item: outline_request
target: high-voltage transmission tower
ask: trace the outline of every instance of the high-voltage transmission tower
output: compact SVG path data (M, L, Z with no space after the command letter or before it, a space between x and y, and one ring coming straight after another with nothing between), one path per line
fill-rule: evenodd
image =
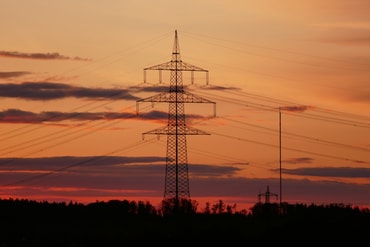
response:
M171 61L150 67L144 68L144 84L146 81L146 70L158 70L160 82L162 81L162 70L170 71L170 82L169 91L147 98L137 100L137 109L139 102L165 102L169 104L168 119L167 126L162 127L143 133L144 134L167 135L167 151L166 158L165 181L164 199L175 199L175 206L181 199L190 199L188 170L187 149L186 135L209 135L206 132L190 127L186 123L185 108L184 103L210 103L214 105L214 116L215 114L215 102L205 99L185 91L183 85L182 71L190 71L192 83L194 79L194 72L205 72L207 75L207 85L208 83L208 71L196 66L186 63L181 60L178 38L176 29Z
M270 198L271 196L275 196L277 200L278 196L278 195L274 193L270 192L269 187L268 185L267 188L267 189L265 193L259 193L258 196L258 200L260 204L261 202L261 196L264 196L265 198L265 204L269 204L270 202Z

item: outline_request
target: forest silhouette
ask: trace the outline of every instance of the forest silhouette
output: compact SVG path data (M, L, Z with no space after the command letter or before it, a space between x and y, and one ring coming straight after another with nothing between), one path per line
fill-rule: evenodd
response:
M90 204L38 201L12 198L8 199L0 199L0 219L1 223L0 238L0 246L124 246L129 244L148 245L175 245L179 246L200 245L225 245L238 244L247 245L252 243L267 244L303 245L332 244L343 244L347 243L353 246L368 240L368 235L370 228L370 210L343 204L316 205L298 204L257 203L248 210L236 211L236 205L226 205L222 200L211 206L208 202L203 210L198 210L198 205L196 201L183 199L178 201L170 200L163 200L161 208L157 209L148 202L123 200L99 201Z

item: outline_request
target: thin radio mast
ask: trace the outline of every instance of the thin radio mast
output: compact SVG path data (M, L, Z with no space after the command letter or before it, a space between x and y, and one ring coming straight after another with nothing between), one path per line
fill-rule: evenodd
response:
M281 142L282 144L281 137L281 109L279 106L279 163L280 179L280 187L279 185L280 191L280 209L281 211L282 201L282 151Z

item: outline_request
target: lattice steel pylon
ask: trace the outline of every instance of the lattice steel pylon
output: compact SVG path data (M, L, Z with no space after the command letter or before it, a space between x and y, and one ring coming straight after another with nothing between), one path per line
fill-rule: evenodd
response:
M210 103L214 105L214 116L215 114L215 102L208 100L185 91L183 83L182 71L190 71L192 84L194 81L194 72L205 72L208 85L208 71L196 66L181 61L177 30L175 30L175 38L173 48L171 61L150 67L144 68L144 84L146 81L146 70L159 70L160 82L162 82L162 70L170 71L170 82L169 91L164 93L160 93L154 96L137 100L137 110L139 102L164 102L169 103L168 122L166 126L143 133L143 135L148 134L167 135L167 149L166 158L165 181L164 199L174 199L176 203L181 199L190 199L187 151L187 142L186 135L210 135L203 131L187 126L185 112L185 103Z
M271 196L275 196L276 198L277 199L278 199L278 195L274 193L271 193L269 189L269 186L267 186L267 189L265 193L259 193L258 196L259 203L261 203L261 196L264 196L265 198L265 204L269 204L270 202L270 198Z

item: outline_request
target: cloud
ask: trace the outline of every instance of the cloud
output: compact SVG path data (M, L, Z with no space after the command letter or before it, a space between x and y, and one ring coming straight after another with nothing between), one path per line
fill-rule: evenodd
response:
M370 178L370 168L364 168L342 167L335 167L337 168L329 167L322 167L318 168L317 167L313 168L309 168L287 169L283 169L284 173L293 175L310 176L331 177L352 178Z
M67 98L67 97L84 98L102 99L117 100L123 99L128 100L137 100L138 98L130 93L128 89L118 89L92 88L80 87L61 83L43 82L25 82L18 84L12 83L0 84L0 97L18 98L22 99L33 100L53 100Z
M30 72L22 71L13 71L11 72L0 72L0 78L6 78L19 77L25 75L30 74Z
M297 112L303 112L305 111L314 108L311 106L304 105L301 105L297 106L283 106L278 108L282 110L284 111Z
M146 86L135 86L129 87L129 90L133 92L141 92L139 93L146 92L151 92L155 93L168 92L169 88L169 86L167 85L154 85L146 84L148 85L143 84Z
M0 158L0 178L7 178L1 181L4 186L16 186L24 184L35 183L45 185L50 183L54 186L89 187L96 187L97 185L102 189L117 188L117 185L125 185L125 189L144 189L143 182L144 177L147 184L151 181L163 180L165 172L165 157L157 156L130 157L124 156L88 156L84 157L68 156L62 156L58 157L20 158ZM210 176L222 176L234 174L238 169L231 166L227 166L223 167L210 165L188 165L192 167L190 174L194 173L197 177L205 175Z
M147 86L136 86L130 87L131 90L139 92L168 92L169 88L169 86L168 85L158 84L154 85L150 84L141 84ZM241 88L236 87L232 87L213 85L208 85L204 86L199 86L200 89L215 90L220 90L218 91L225 90L241 90ZM184 86L185 90L186 89L191 86L185 85Z
M164 174L165 157L157 156L142 156L138 157L118 156L59 156L55 157L21 158L0 158L0 178L8 177L3 182L5 181L13 185L20 184L36 180L44 180L40 183L54 181L54 177L63 177L66 181L60 183L68 183L73 186L79 185L79 180L83 179L89 181L97 176L107 183L111 184L110 179L117 177L129 180L136 185L141 183L139 177L158 177L163 178ZM221 166L198 164L193 164L188 166L190 167L190 173L197 177L209 176L213 177L228 176L235 174L239 169L232 166Z
M39 113L35 113L30 111L26 111L19 109L8 109L0 112L0 123L31 123L35 124L47 122L59 122L67 120L87 121L100 120L132 119L149 120L154 120L160 122L166 121L168 118L168 113L161 111L152 111L141 113L138 116L136 113L128 112L68 112L48 111L44 111ZM194 114L190 114L186 116L188 120L200 119L204 118L203 116Z
M139 113L138 117L144 119L161 120L168 119L168 113L166 112L154 110L153 111L141 113Z
M0 112L0 122L5 123L32 123L53 122L57 122L67 120L106 120L123 119L127 119L136 117L136 114L132 113L122 112L91 112L93 113L85 112L65 112L47 111L39 113L29 112L31 111L25 111L18 109L9 109L4 111Z
M4 57L15 58L29 59L46 60L68 60L85 61L89 61L92 59L88 59L79 57L71 57L62 55L56 52L52 53L28 53L12 51L0 51L0 56Z
M279 202L281 196L283 202L297 203L316 204L341 203L360 206L365 206L370 205L370 200L363 196L369 194L370 184L347 183L335 181L313 181L305 179L283 179L282 184L282 194L279 196L280 188L280 180L276 178L260 178L230 177L191 177L190 179L192 198L200 198L204 197L209 198L220 199L237 200L244 203L253 204L258 202L258 194L266 191L267 186L269 186L270 192L278 195L278 199L272 197L270 202Z
M225 165L223 166L215 165L194 164L189 167L190 174L194 177L219 177L235 175L237 172L241 170L241 169L231 165Z
M61 156L59 157L18 158L0 158L0 180L2 185L0 189L0 194L20 198L32 198L40 200L56 200L87 202L93 202L97 200L119 198L123 199L138 198L145 201L148 197L155 198L160 202L163 192L163 182L165 178L165 157L157 156L130 157L126 156L88 156L84 157L72 156ZM190 192L193 199L212 198L216 200L225 200L241 202L252 204L258 202L258 194L265 191L268 185L272 193L279 193L280 183L279 178L255 178L241 177L237 175L238 168L231 166L219 166L203 164L189 164L189 176ZM338 181L329 181L325 179L320 181L312 181L305 179L284 179L282 185L282 198L284 202L299 203L342 203L356 205L370 205L370 201L364 195L368 195L370 184L345 183ZM332 176L340 175L354 178L370 176L370 169L358 168L324 168L283 170L287 172L305 175L321 171L327 175Z
M292 164L300 164L313 163L311 162L315 159L307 157L306 157L301 157L297 158L293 158L286 160L282 161L285 163Z
M16 172L17 170L26 171L26 170L30 171L34 170L38 171L49 172L65 170L68 168L77 167L84 169L91 169L95 166L99 167L99 169L104 170L108 168L117 169L121 169L120 165L126 165L134 163L138 164L147 163L163 162L166 160L162 157L156 156L142 156L138 157L126 156L57 156L53 157L22 158L13 157L7 158L0 158L0 170L3 172L8 170Z
M145 84L141 84L141 86L133 86L129 88L132 92L139 92L143 93L144 92L161 93L165 93L169 91L169 85L159 84L154 84L156 85L151 84L147 84L143 83ZM218 90L240 90L239 88L233 87L229 87L210 85L206 85L208 86L202 86L198 87L201 89ZM189 87L188 85L184 85L183 87L186 91Z
M70 97L79 98L118 100L144 100L134 95L134 93L167 93L170 87L166 86L154 86L142 87L136 86L125 88L93 88L81 87L63 83L49 82L24 82L20 83L10 83L0 84L0 97L16 98L30 100L53 100L66 98ZM14 76L18 75L22 75L28 72L12 72Z
M370 45L370 22L337 22L333 23L322 23L313 25L322 31L321 37L319 40L323 42L340 45L361 46L366 46Z
M225 90L241 90L241 88L235 87L218 86L216 86L218 85L209 85L205 86L201 86L201 88L209 90L216 90L220 91Z

